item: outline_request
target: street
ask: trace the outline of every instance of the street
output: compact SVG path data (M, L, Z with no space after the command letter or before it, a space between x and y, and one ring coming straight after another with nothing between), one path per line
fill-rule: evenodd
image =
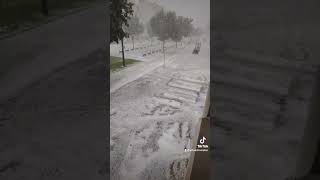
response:
M153 63L158 63L155 69L142 75L140 71L132 71L131 77L137 76L138 78L120 87L110 94L110 128L111 132L110 143L111 179L137 179L181 179L184 175L190 153L184 152L184 148L189 148L193 135L194 126L202 115L203 108L209 84L210 66L210 53L209 44L204 44L198 56L191 53L195 45L192 43L183 49L179 49L174 56L169 57L165 67L163 67L163 56L153 60ZM113 86L112 79L113 75L111 73L111 89ZM121 71L116 76L120 76ZM127 69L134 68L134 66Z

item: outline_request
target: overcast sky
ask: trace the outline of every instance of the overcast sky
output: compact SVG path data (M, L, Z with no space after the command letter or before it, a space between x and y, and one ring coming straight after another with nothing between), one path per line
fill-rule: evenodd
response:
M172 10L176 11L177 15L180 15L193 18L194 20L194 25L201 27L206 28L209 26L210 18L210 0L152 0L155 1L160 5L162 6L167 10Z

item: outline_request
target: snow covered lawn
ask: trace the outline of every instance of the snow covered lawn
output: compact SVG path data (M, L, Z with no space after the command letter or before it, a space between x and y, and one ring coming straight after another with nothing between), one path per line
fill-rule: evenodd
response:
M123 62L122 58L111 56L110 57L110 71L113 72L119 70L123 68L123 64L122 60ZM129 59L125 58L125 65L127 66L140 62L140 61L133 59Z

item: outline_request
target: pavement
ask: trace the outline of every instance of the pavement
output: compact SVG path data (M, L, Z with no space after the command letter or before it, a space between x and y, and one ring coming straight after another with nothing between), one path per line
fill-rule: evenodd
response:
M142 62L136 64L132 66L128 66L127 68L123 68L122 70L117 72L113 72L110 77L110 93L114 92L118 89L126 84L135 80L151 72L157 68L161 66L165 66L167 64L172 62L176 56L176 50L181 51L184 47L185 46L176 48L171 46L171 47L166 50L166 57L164 60L163 53L159 52L155 54L150 55L146 57L143 57L143 52L140 51L131 53L132 52L126 53L125 57L128 58L133 58L138 60ZM148 47L143 51L148 51L154 48L152 47Z

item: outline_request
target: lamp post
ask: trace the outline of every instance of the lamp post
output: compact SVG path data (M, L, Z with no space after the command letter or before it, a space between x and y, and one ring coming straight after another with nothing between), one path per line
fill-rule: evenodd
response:
M165 45L164 47L165 42L164 40L162 46L163 44L163 52L164 62L163 67L165 67Z

